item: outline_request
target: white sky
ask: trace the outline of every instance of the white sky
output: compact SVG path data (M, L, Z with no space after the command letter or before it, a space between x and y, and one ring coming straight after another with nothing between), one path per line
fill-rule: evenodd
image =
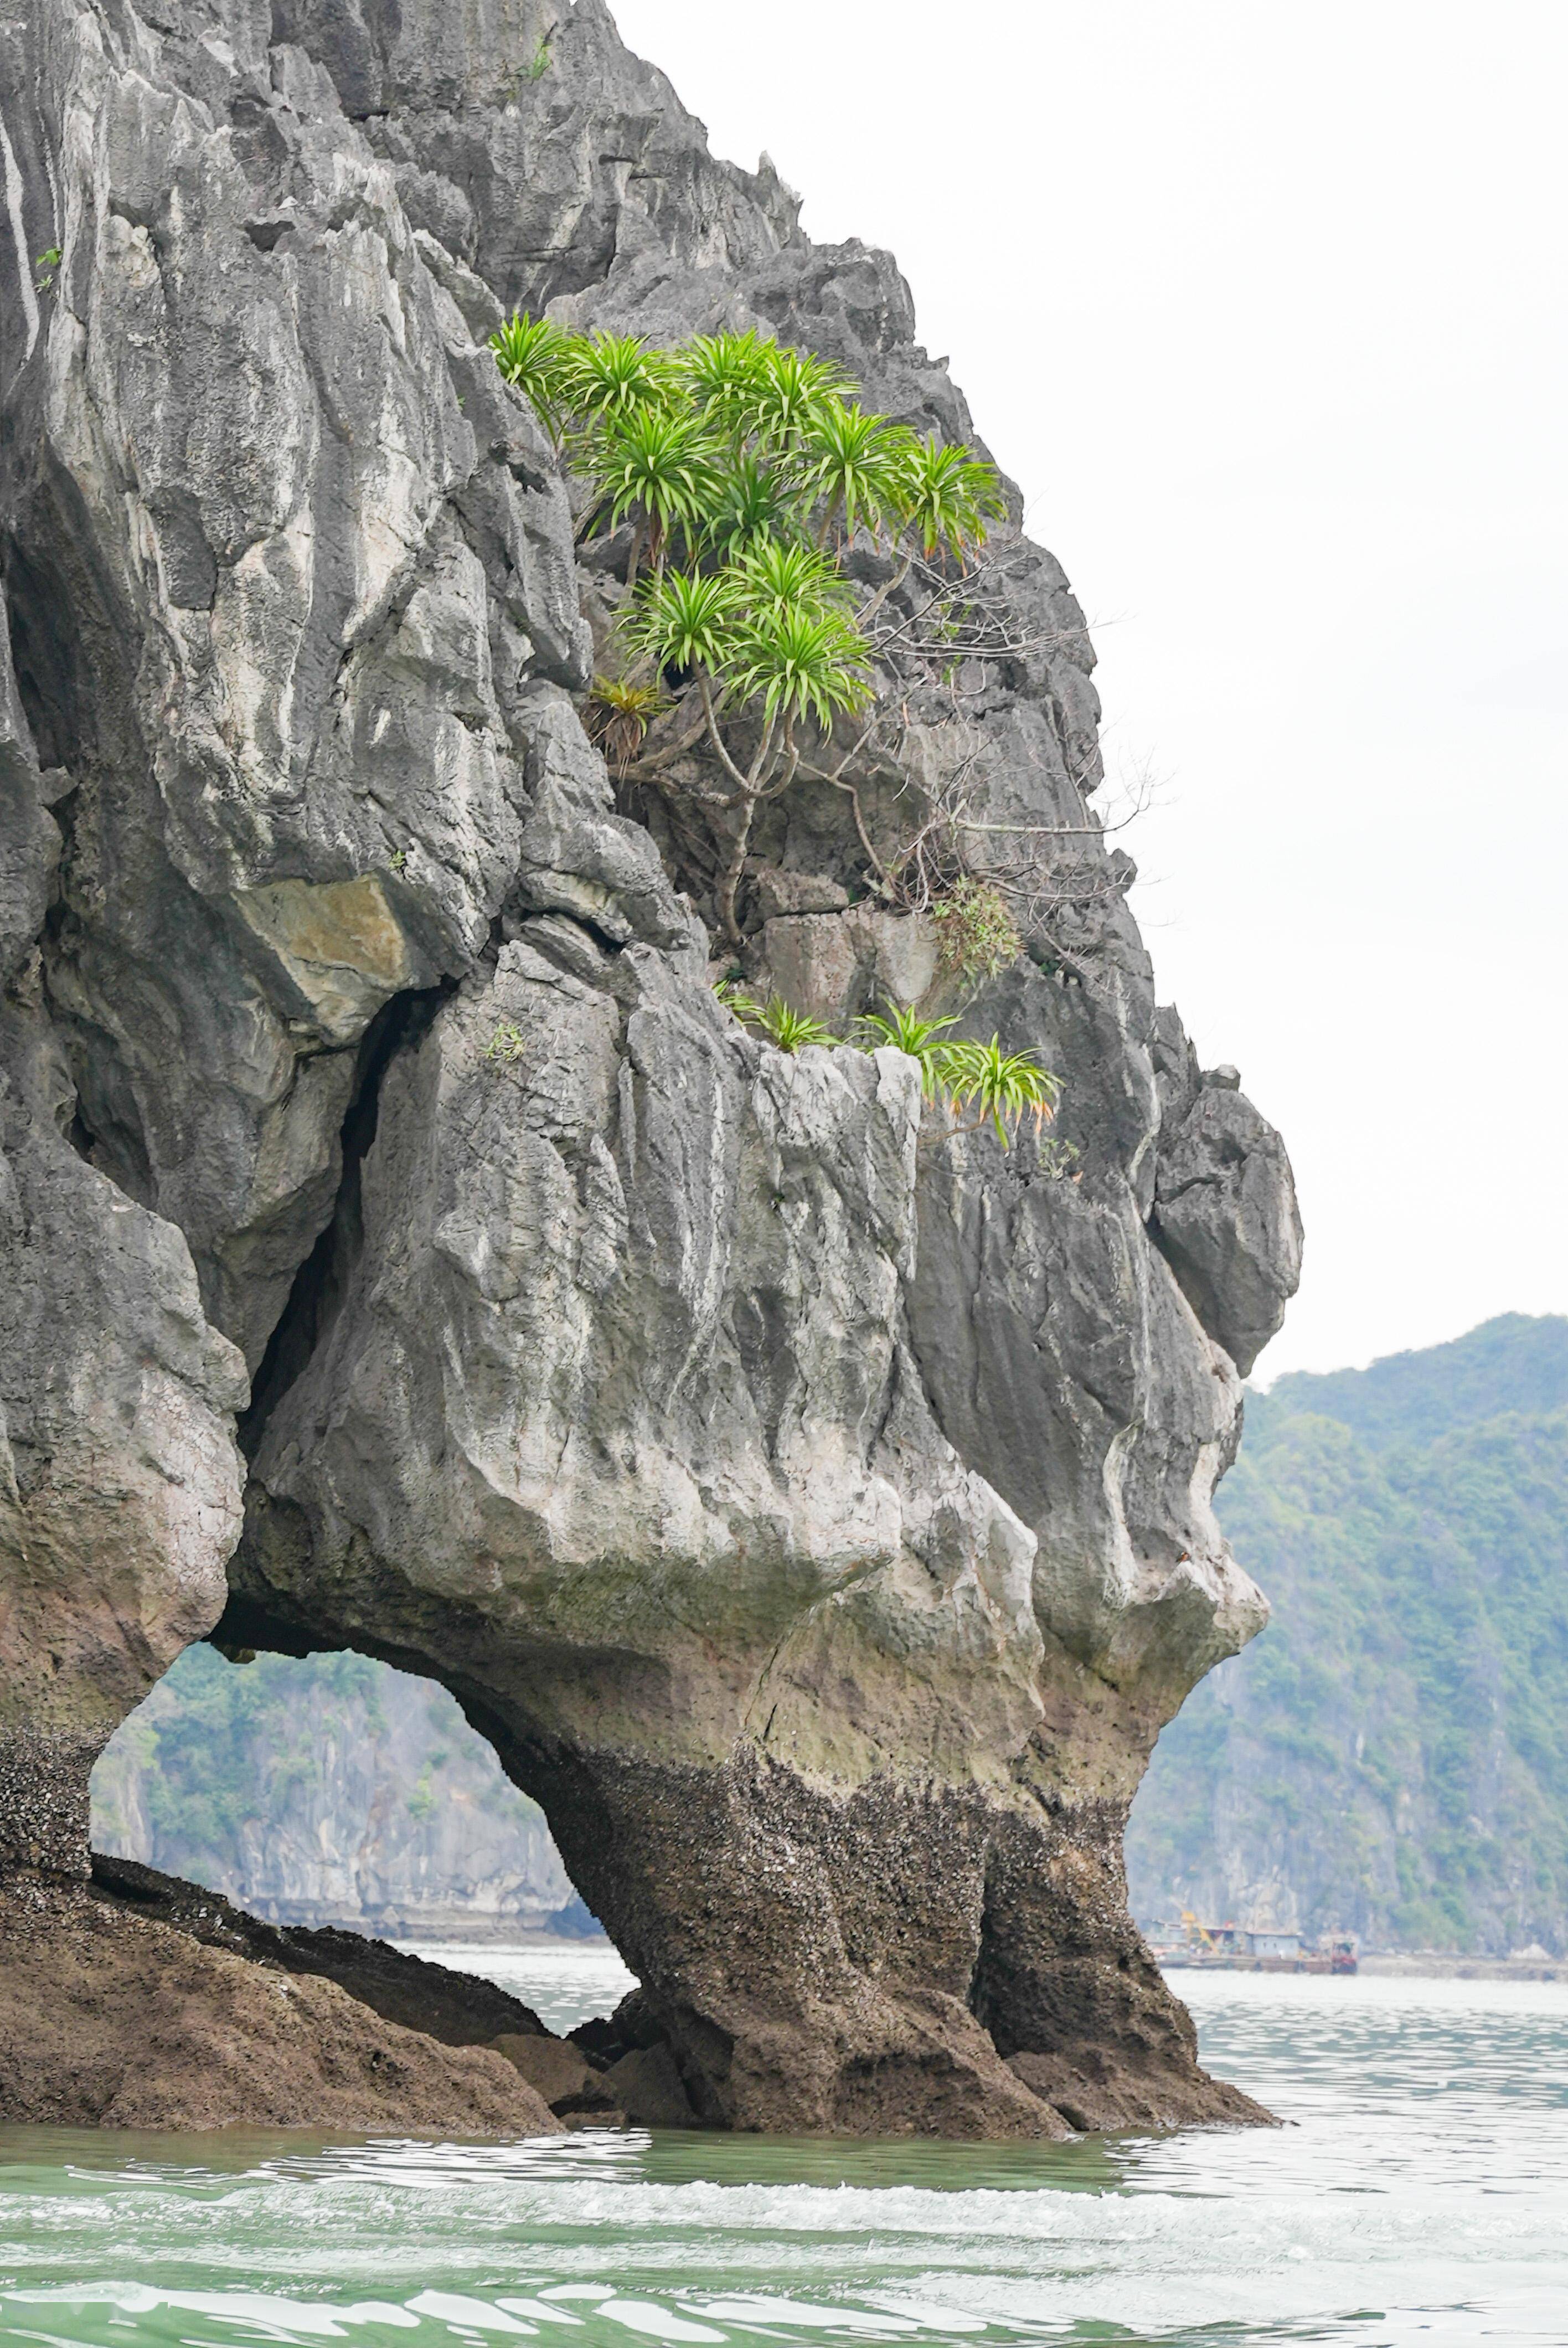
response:
M915 289L923 340L950 361L995 455L1024 487L1031 531L1063 560L1095 630L1110 766L1161 778L1161 803L1124 838L1143 875L1135 897L1164 998L1178 1002L1205 1062L1231 1061L1292 1148L1308 1231L1305 1283L1259 1374L1355 1362L1453 1335L1495 1312L1568 1309L1563 1035L1568 719L1568 12L1560 0L994 0L963 10L910 0L799 0L762 11L724 0L617 0L624 37L665 69L723 153L751 164L764 148L804 197L808 232L890 245Z

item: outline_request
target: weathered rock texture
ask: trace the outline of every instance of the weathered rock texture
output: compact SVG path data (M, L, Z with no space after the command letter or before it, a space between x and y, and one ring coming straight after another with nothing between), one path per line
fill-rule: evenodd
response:
M909 294L886 254L810 244L776 176L717 164L662 78L625 53L599 2L401 0L46 0L0 25L5 149L3 532L15 693L5 692L8 1141L20 1167L5 1390L17 1463L7 1522L9 1849L42 1866L77 1866L90 1754L175 1648L214 1620L237 1491L226 1416L249 1364L249 1498L224 1635L288 1649L349 1643L443 1680L545 1809L574 1880L641 1978L620 2049L717 2126L1020 2135L1253 2113L1195 2067L1192 2033L1126 1918L1119 1828L1156 1732L1197 1677L1264 1620L1209 1506L1238 1433L1239 1380L1294 1285L1298 1237L1284 1154L1225 1077L1202 1079L1122 902L1132 865L1091 835L1017 964L963 1007L969 1032L1036 1049L1066 1080L1058 1155L980 1136L924 1148L916 1067L897 1053L780 1055L737 1026L707 983L711 864L658 803L620 812L575 709L615 581L576 572L568 495L551 445L483 347L504 305L670 337L750 321L845 362L884 410L967 438L962 397L916 343ZM905 723L864 796L886 845L919 796L963 766L977 818L1082 829L1099 773L1090 646L1061 570L1007 525L977 595L1011 648L944 689L891 660ZM746 900L750 964L840 1010L940 984L921 923L838 903L866 874L843 794L804 785L757 832L764 874ZM72 1500L118 1481L112 1527Z
M250 2126L497 2136L560 2134L562 2125L517 2066L478 2037L510 2017L467 2011L461 1977L441 1976L460 1996L395 1974L415 1963L387 1949L368 1980L353 1955L374 1948L345 1934L276 1935L224 1914L222 1903L176 1886L138 1869L117 1887L25 1876L0 1879L0 2115L15 2123L168 2129Z

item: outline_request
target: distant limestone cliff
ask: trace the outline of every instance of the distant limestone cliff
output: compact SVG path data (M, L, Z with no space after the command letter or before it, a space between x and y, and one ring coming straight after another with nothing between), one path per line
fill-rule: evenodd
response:
M598 1931L568 1879L539 1807L511 1782L446 1691L347 1653L301 1661L266 1655L236 1666L203 1644L188 1649L110 1744L93 1772L93 1849L209 1887L271 1923L345 1927L387 1939L505 1941L538 1931L579 1935Z
M641 1981L617 2042L711 2127L989 2137L1260 2116L1196 2065L1194 2034L1128 1916L1121 1831L1159 1726L1267 1612L1214 1518L1249 1367L1295 1289L1301 1241L1285 1149L1226 1068L1202 1070L1125 907L1132 864L1097 828L1098 708L1081 613L1008 491L982 556L938 534L898 561L839 482L810 523L837 565L815 645L866 630L863 685L782 718L725 688L733 753L783 780L760 798L701 730L705 658L683 637L641 678L648 757L629 754L610 677L638 559L657 567L659 530L595 520L552 413L502 378L489 338L518 309L671 347L723 330L818 355L927 457L975 438L962 395L917 342L910 293L885 252L811 242L777 175L719 163L663 77L625 50L600 0L38 1L1 19L0 530L7 649L0 669L0 1992L33 2026L0 2043L0 2102L15 2116L403 2116L397 2064L431 2126L518 2119L502 2056L405 2044L380 2064L364 2014L339 2016L353 2095L248 1968L300 1954L108 1863L89 1877L88 1774L107 1739L193 1640L286 1655L351 1649L443 1684L546 1818L571 1880ZM903 1006L1061 1084L1056 1118L945 1117L908 1051L840 1047L734 1014L739 985L844 1037L860 1014ZM975 906L990 911L976 956L944 945ZM92 2005L96 2085L71 2054ZM158 2093L140 2076L155 2010Z
M1247 1403L1247 1437L1225 1492L1225 1523L1240 1558L1268 1586L1275 1610L1267 1638L1214 1673L1164 1733L1133 1808L1126 1849L1135 1912L1153 1922L1192 1905L1206 1918L1355 1931L1374 1947L1503 1954L1533 1947L1568 1954L1568 1319L1506 1315L1450 1344L1380 1360L1366 1371L1288 1375Z

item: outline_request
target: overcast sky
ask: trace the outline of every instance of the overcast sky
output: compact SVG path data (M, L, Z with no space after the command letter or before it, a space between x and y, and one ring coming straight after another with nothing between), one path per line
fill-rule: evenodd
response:
M804 196L808 232L890 245L914 288L924 341L949 358L992 451L1024 488L1031 531L1063 560L1095 631L1110 767L1160 778L1160 803L1126 836L1163 998L1177 1001L1206 1064L1230 1060L1290 1144L1308 1231L1304 1288L1257 1374L1334 1366L1453 1335L1495 1312L1568 1310L1563 1038L1568 749L1568 307L1565 298L1568 15L1560 0L1324 0L1293 7L1241 0L997 0L958 11L907 0L794 0L782 12L717 0L618 0L622 34L666 70L722 153L752 165L764 149Z

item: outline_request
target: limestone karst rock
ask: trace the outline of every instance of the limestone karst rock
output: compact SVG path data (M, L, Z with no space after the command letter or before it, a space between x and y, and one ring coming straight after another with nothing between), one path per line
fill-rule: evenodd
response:
M899 1053L777 1052L735 1023L708 983L709 872L658 798L621 808L578 714L616 582L577 561L567 482L548 436L497 374L485 336L515 304L664 338L747 323L844 362L881 409L954 438L973 436L962 396L916 342L909 294L886 254L810 243L776 175L719 164L661 76L625 52L600 0L44 0L0 26L7 237L0 242L0 541L15 687L1 698L7 1113L5 1611L0 1857L43 1870L79 1868L91 1755L180 1643L217 1621L241 1644L354 1646L443 1680L546 1810L569 1870L643 1982L598 2051L666 2050L697 2116L717 2126L988 2135L1256 2114L1196 2068L1192 2031L1127 1919L1119 1832L1154 1735L1193 1683L1265 1620L1209 1507L1239 1431L1239 1377L1294 1287L1300 1237L1282 1148L1229 1081L1201 1078L1123 903L1132 867L1093 831L1097 707L1082 619L1056 563L1005 523L976 589L992 656L966 663L963 718L915 656L888 652L882 685L904 713L877 747L862 800L883 843L962 766L975 819L1075 835L1019 962L961 1004L968 1032L1037 1050L1066 1084L1053 1140L921 1142L917 1073ZM920 919L859 902L868 870L844 794L805 782L758 826L758 864L807 880L751 891L748 962L842 1011L941 984ZM231 1437L250 1368L244 1538ZM62 1512L59 1481L127 1505Z

